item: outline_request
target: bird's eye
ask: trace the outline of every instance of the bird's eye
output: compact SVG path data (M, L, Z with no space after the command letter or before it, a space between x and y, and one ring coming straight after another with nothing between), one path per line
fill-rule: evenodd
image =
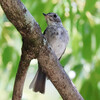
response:
M54 18L58 17L56 16L58 15L54 14Z

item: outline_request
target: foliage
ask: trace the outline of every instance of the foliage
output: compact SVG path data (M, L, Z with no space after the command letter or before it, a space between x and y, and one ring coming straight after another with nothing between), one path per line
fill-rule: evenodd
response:
M34 17L39 24L43 32L45 30L46 26L46 22L42 13L54 12L58 14L61 18L64 26L68 31L69 32L70 40L69 44L63 57L61 60L61 64L66 67L64 67L66 71L85 100L100 100L100 1L98 0L47 0L22 0L22 1ZM0 100L7 100L11 99L13 86L15 77L20 59L22 42L21 43L21 38L20 34L16 31L15 27L8 21L4 13L0 7L0 93L4 93L6 95L0 95ZM32 69L34 65L35 66L37 66L36 61L34 62L33 60L33 62L30 66L32 70L33 70L38 67L34 67L34 69ZM35 93L34 96L35 100L39 100L39 96ZM32 100L28 98L25 93L28 93L28 92L23 93L25 94L23 100L26 98L28 99L26 100ZM33 77L32 73L33 72L29 71L31 74L28 78L31 76ZM57 94L56 94L59 99L61 99L59 95ZM46 97L49 99L50 95ZM53 91L53 95L55 91L56 90ZM34 73L35 74L36 69Z

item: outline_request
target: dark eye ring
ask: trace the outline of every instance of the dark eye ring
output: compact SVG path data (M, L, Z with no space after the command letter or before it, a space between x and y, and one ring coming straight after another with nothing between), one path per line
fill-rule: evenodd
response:
M54 15L55 19L57 16L55 13Z

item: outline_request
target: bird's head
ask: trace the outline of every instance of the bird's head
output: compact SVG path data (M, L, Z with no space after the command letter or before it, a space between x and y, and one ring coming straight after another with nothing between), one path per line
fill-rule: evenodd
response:
M49 13L47 14L43 13L43 15L44 15L48 25L54 25L61 24L61 20L59 16L55 13Z

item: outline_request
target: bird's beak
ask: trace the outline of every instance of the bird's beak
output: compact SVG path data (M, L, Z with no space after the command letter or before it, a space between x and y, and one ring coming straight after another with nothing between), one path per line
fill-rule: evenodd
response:
M44 14L46 21L50 16L47 14L43 13L43 16Z
M48 15L44 13L42 14L46 17Z

